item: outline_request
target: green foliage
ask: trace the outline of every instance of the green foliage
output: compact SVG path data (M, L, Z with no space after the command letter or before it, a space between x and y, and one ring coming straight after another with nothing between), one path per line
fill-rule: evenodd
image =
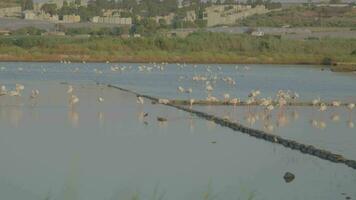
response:
M57 6L56 4L52 3L45 3L47 4L43 4L41 8L41 10L45 12L45 13L49 13L50 15L54 15L58 13Z
M17 29L17 30L12 32L11 34L16 35L40 35L46 31L44 30L33 27L24 27L26 28Z
M33 8L33 0L22 0L20 1L21 3L22 10L32 10Z

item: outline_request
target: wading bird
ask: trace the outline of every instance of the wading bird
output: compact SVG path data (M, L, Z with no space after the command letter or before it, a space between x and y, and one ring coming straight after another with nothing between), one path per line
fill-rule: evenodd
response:
M33 89L31 92L31 96L29 97L34 98L38 97L39 93L39 90L37 89Z
M144 100L143 97L139 96L137 96L137 101L135 101L139 104L144 104Z

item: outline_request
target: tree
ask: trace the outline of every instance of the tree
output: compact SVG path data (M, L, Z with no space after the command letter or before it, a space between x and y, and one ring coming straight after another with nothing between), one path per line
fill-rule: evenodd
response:
M41 10L42 10L46 13L50 13L48 14L53 15L57 14L57 5L52 3L47 3L43 5L42 4Z
M33 8L33 0L22 0L21 3L22 9L25 10L32 10Z
M75 0L75 4L79 6L81 5L81 0Z
M225 4L229 5L234 4L236 4L236 1L234 0L225 0L224 3Z
M341 0L330 0L329 3L332 4L340 4L341 2Z

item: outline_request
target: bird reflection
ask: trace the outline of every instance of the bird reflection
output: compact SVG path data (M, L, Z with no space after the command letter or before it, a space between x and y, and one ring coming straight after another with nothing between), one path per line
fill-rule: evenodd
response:
M330 118L332 120L330 121L337 122L341 119L340 118L339 114L335 113L336 114L332 114Z
M9 110L10 122L14 127L18 127L23 116L23 112L21 107L19 106L13 106L15 107L10 107Z
M77 127L79 126L79 113L72 109L68 112L68 118L72 125L72 126Z
M310 121L310 122L313 128L321 129L321 130L325 129L327 124L326 123L325 121L321 120L318 121L314 119L313 119L311 120Z
M274 128L273 124L269 123L265 123L264 126L264 130L271 133L274 132Z
M140 111L138 114L138 120L140 123L144 123L147 124L148 122L147 121L148 113L146 112Z
M293 120L298 120L299 118L299 113L295 110L294 110L291 112L291 116Z
M166 122L168 121L158 121L158 127L161 128L167 128L168 123Z
M277 127L282 127L286 126L289 122L289 120L287 116L284 112L281 112L279 116L277 118Z
M100 123L102 123L104 120L104 113L102 112L98 112L97 116Z
M194 119L191 115L188 119L190 131L192 134L194 132L195 126L195 124Z

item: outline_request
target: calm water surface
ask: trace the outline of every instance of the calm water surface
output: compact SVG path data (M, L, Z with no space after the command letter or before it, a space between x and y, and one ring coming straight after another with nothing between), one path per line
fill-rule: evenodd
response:
M176 86L193 87L193 98L206 98L201 84L192 82L189 78L193 73L205 73L203 67L181 69L174 66L167 66L165 71L140 72L134 67L126 72L110 72L110 64L74 64L68 65L49 63L0 63L0 67L7 67L0 72L0 83L12 89L15 83L25 84L25 90L21 97L0 96L0 199L19 200L43 199L47 196L61 200L133 199L137 196L141 199L188 199L344 199L348 196L355 200L356 174L354 170L343 165L328 162L221 127L172 108L160 105L152 105L147 99L144 105L137 105L135 96L110 88L94 84L95 81L116 84L149 94L163 97L190 98L176 92ZM280 88L296 90L306 99L312 99L317 94L326 99L338 98L347 101L356 98L355 74L337 74L310 67L291 67L251 66L250 70L235 71L234 65L219 72L236 78L237 87L230 87L218 81L215 86L217 96L224 90L236 95L246 96L250 89L259 88L267 95L273 93ZM340 115L340 122L329 122L329 115L333 114L331 110L321 115L316 111L300 108L288 108L289 123L285 126L276 126L277 115L273 114L270 120L276 127L272 133L278 134L339 152L354 158L355 129L350 129L345 123L355 114L342 110L336 110ZM235 109L227 107L196 107L216 114L229 116L244 123L248 112L242 108ZM80 102L73 107L68 105L67 85L59 82L67 82L73 85ZM324 129L313 128L310 124L311 117L328 124ZM286 171L294 172L296 179L288 184L284 182L283 176ZM34 88L40 89L40 96L36 99L29 99L30 90ZM264 128L265 121L258 120L250 126ZM163 124L156 121L157 116L165 117L169 120ZM299 118L295 121L290 113L295 110L299 113ZM186 80L177 81L177 76L186 76ZM100 103L96 100L99 96L104 98L104 102ZM94 73L95 68L102 70L102 74ZM149 112L148 117L142 117L142 112ZM78 67L80 71L76 73L71 72ZM254 112L258 113L258 108L250 108Z

